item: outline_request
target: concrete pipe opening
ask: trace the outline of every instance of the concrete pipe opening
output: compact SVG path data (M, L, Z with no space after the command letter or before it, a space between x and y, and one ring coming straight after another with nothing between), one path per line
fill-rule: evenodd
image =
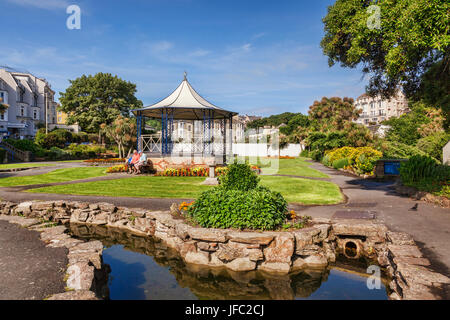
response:
M360 256L360 247L358 243L353 240L347 240L344 242L343 251L345 256L350 259L358 259Z

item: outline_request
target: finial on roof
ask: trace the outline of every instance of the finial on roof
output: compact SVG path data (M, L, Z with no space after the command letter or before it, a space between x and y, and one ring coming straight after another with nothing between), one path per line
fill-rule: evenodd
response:
M188 72L184 71L184 80L187 80L187 73Z

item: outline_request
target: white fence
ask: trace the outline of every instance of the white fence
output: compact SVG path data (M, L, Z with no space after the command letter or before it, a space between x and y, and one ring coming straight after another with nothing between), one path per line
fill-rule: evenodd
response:
M233 154L236 154L240 156L250 156L254 157L259 156L259 157L274 156L290 156L294 157L298 156L304 150L304 146L300 144L288 144L285 148L280 150L276 149L272 149L271 145L259 144L248 144L243 143L239 144L233 144L232 149L233 147Z

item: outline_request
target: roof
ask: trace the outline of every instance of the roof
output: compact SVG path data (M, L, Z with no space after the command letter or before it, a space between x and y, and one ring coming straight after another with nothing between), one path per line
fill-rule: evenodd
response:
M176 89L168 96L155 104L139 109L132 110L134 114L140 113L140 114L148 117L161 118L161 114L164 109L168 109L170 113L173 112L173 119L194 120L203 120L203 110L212 110L214 115L214 119L237 115L237 113L225 110L209 102L197 93L193 88L188 81L185 73L184 79Z

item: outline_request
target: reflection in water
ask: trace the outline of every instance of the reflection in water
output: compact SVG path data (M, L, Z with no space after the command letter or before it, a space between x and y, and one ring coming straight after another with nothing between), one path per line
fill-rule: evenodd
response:
M80 225L71 225L71 234L77 237L101 240L106 248L103 253L103 261L111 266L110 283L110 299L130 299L134 300L149 299L388 299L384 284L380 290L369 290L366 285L366 278L355 272L349 272L336 268L320 270L305 270L301 272L284 276L271 275L257 271L247 272L235 272L222 268L210 268L185 264L176 251L151 238L137 236L114 228ZM366 268L360 268L353 266L354 271L364 272Z

